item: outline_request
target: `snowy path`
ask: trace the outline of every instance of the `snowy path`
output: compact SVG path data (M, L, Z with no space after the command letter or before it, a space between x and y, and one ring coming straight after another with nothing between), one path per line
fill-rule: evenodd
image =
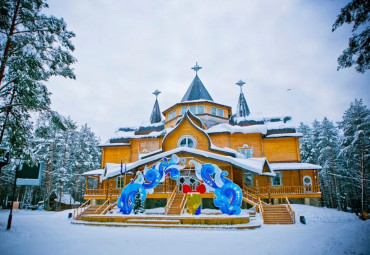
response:
M262 225L260 229L250 230L196 230L174 229L128 228L118 228L83 226L70 224L65 212L60 213L37 211L15 211L13 218L13 225L10 231L5 230L9 210L0 210L0 254L4 255L45 254L145 254L223 254L227 255L236 254L316 254L370 254L370 220L365 222L358 220L353 214L343 213L330 209L301 206L294 206L298 216L304 212L307 216L308 224L304 225L298 223L294 225Z

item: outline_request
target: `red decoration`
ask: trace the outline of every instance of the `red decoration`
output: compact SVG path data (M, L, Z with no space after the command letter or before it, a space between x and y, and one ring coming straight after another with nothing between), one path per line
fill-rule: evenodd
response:
M196 189L197 190L192 190L190 185L186 184L185 183L182 187L182 190L184 194L190 193L197 192L201 194L202 194L206 192L206 188L204 184L200 184Z

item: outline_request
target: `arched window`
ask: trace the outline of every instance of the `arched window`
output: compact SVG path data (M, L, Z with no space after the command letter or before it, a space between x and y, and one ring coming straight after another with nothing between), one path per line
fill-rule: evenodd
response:
M183 147L196 148L196 140L191 136L185 135L187 136L182 136L179 140L177 145L179 146L177 147Z

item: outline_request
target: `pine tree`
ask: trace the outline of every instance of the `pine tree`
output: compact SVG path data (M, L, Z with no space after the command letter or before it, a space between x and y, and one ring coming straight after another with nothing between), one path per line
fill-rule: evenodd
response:
M333 32L339 27L345 23L349 24L353 23L352 36L349 40L348 44L348 48L344 50L342 55L338 59L338 70L344 68L348 68L355 64L355 69L359 72L363 73L367 71L370 67L370 58L369 54L370 50L369 44L370 38L370 28L369 24L370 18L369 12L370 8L369 0L351 0L345 7L341 9L341 11L332 27Z
M341 207L340 204L341 198L340 200L339 184L337 178L337 173L339 166L339 161L337 161L337 156L339 152L339 137L338 130L331 121L330 121L325 117L321 123L319 127L319 141L316 145L320 154L318 158L318 163L322 166L322 170L320 171L321 187L324 194L326 194L324 201L328 207L337 207L338 211Z
M297 128L297 132L301 132L303 136L299 139L299 145L300 149L301 159L302 162L311 163L315 163L314 161L313 148L313 136L312 129L307 125L301 122L299 127Z
M368 204L369 180L370 176L369 171L370 164L369 162L370 140L369 141L370 133L370 110L363 104L362 99L359 100L355 99L355 101L351 103L349 108L345 112L343 116L343 120L339 123L339 127L342 129L344 138L342 142L342 149L339 154L344 158L347 163L348 172L347 173L348 179L352 181L355 190L353 196L361 201L361 211L368 210Z
M138 189L136 194L135 197L134 204L133 208L134 214L141 213L143 213L145 211L143 207L141 199L141 195L139 189Z
M23 120L29 118L29 113L33 111L40 111L48 109L50 102L49 93L44 83L52 76L61 76L71 78L75 78L72 67L70 67L76 60L70 53L75 49L70 40L76 35L72 32L67 30L65 21L52 16L47 16L41 12L49 6L42 0L0 0L0 6L0 99L0 145L2 145L3 139L6 132L17 132L17 136L22 136L22 131L18 129L12 130L10 120L11 116L23 114ZM24 122L20 123L21 118L18 117L18 124L22 125Z

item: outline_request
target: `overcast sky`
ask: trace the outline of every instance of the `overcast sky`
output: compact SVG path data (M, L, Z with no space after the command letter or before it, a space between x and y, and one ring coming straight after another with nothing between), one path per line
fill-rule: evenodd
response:
M120 1L108 0L51 0L48 12L57 17L63 17L76 36L73 41L76 49L73 55L79 60L74 66L77 79L52 78L48 83L53 109L81 124L87 123L104 143L118 127L134 125L149 120L155 97L152 93L156 88L163 92L158 99L162 111L181 100L196 73L190 69L196 62L204 68L199 71L199 76L213 98L215 102L231 106L234 114L239 94L239 87L234 84L240 79L246 82L243 88L250 111L267 117L289 115L297 125L301 122L310 123L315 119L321 120L325 116L334 121L340 121L343 113L355 98L363 98L364 103L369 107L370 97L370 75L356 72L353 68L337 71L337 58L346 47L352 26L344 26L332 33L331 28L340 10L348 1L338 0L201 0L129 0Z

